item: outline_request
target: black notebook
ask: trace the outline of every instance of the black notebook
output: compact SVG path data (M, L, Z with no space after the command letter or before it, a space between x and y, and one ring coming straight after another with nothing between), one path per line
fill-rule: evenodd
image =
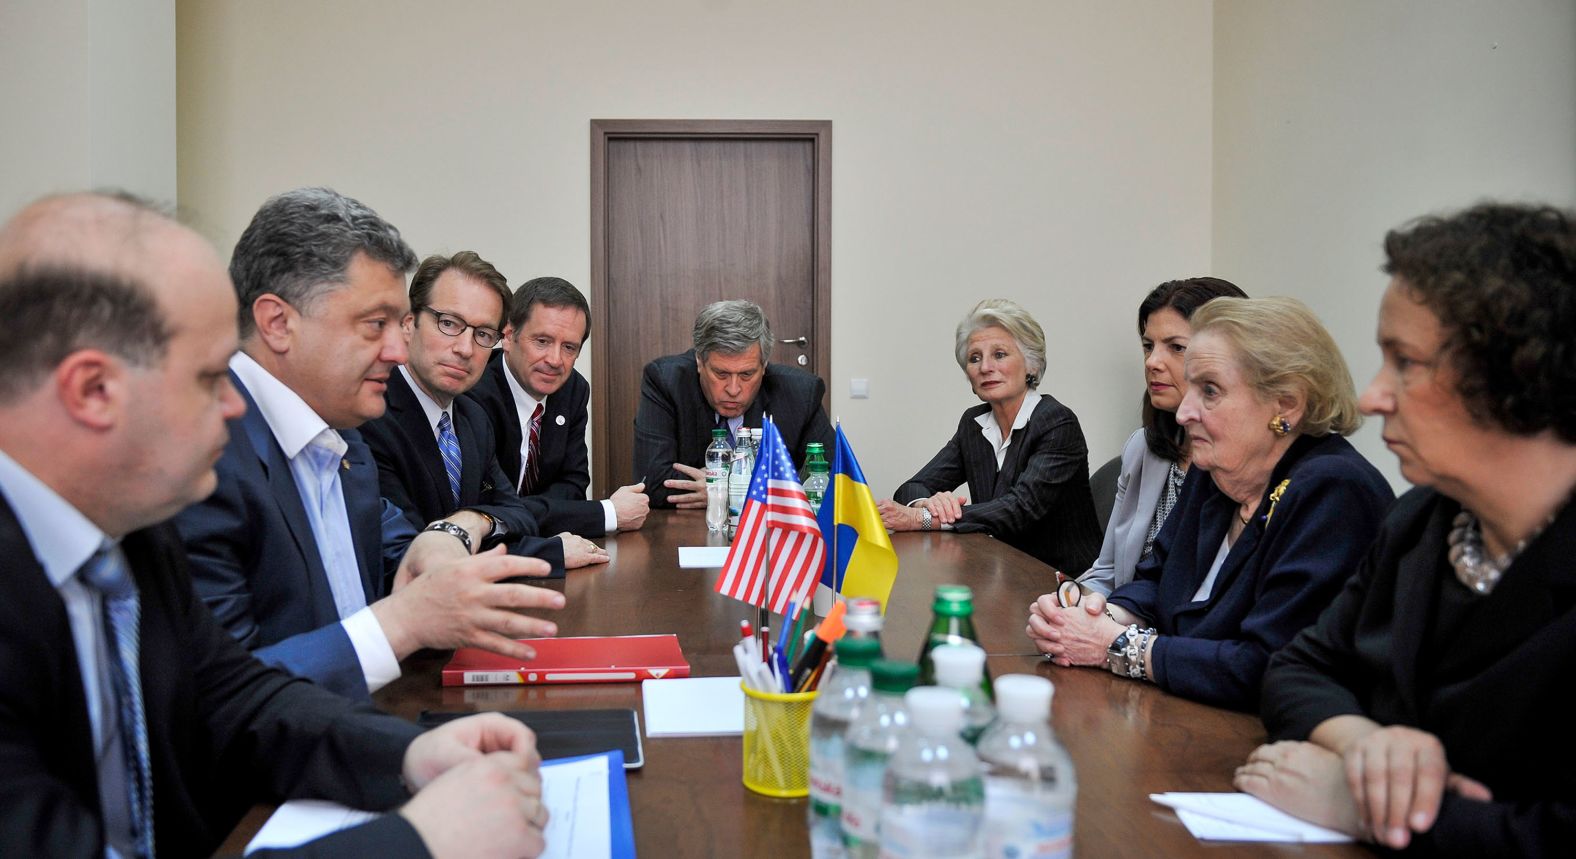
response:
M503 714L522 721L536 733L538 753L546 760L601 753L616 749L622 751L626 770L643 766L643 752L637 715L633 708L617 709L504 711ZM422 728L432 728L449 721L475 714L468 712L446 712L422 711L417 722Z

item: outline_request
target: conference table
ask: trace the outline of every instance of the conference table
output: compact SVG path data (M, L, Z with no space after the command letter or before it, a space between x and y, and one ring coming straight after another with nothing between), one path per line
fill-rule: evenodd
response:
M1232 771L1266 735L1256 716L1211 708L1100 670L1051 666L1036 654L1023 633L1029 602L1052 587L1052 568L987 535L913 532L891 535L901 563L881 636L888 657L915 659L931 619L931 600L936 584L959 583L972 587L978 635L992 675L1035 673L1054 682L1053 727L1075 761L1079 786L1075 820L1075 853L1082 857L1369 855L1365 848L1349 845L1206 844L1195 840L1171 811L1148 800L1148 794L1169 791L1230 791ZM717 570L679 569L677 546L720 545L698 511L653 511L642 530L605 538L611 562L542 583L566 593L566 607L554 616L562 636L675 633L695 676L737 675L730 647L738 640L740 619L755 619L756 609L713 591ZM645 765L627 773L636 849L644 857L808 856L805 802L759 796L742 787L740 737L643 738ZM441 687L438 676L448 654L424 653L406 661L404 676L375 694L378 706L414 721L422 711L642 708L639 683L536 686ZM247 817L225 845L223 853L238 853L271 810L260 807Z

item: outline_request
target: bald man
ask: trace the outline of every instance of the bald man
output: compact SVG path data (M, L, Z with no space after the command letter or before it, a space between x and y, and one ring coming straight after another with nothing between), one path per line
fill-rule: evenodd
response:
M193 591L181 542L164 520L213 491L227 422L245 408L226 371L237 342L236 301L218 257L196 234L131 198L77 194L35 202L0 229L0 314L12 329L0 342L0 551L6 595L0 606L0 844L22 856L209 856L253 802L313 796L391 813L302 849L315 855L518 856L540 852L545 821L533 736L522 725L501 716L475 717L426 733L256 661L217 624Z

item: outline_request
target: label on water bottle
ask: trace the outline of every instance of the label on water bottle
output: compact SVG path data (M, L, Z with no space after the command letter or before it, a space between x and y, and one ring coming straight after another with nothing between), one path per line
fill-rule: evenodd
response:
M873 846L878 843L882 793L882 783L888 758L887 754L849 748L844 767L843 776L841 818L846 843L851 845L867 844Z
M812 802L830 807L833 816L840 814L839 807L842 799L843 765L845 749L843 737L834 733L828 736L812 737L810 746L809 795Z
M981 819L979 806L936 802L910 804L883 804L880 824L881 858L904 859L911 857L926 857L932 859L971 859L979 855Z
M1072 797L1047 790L1037 791L1026 787L1022 781L1008 778L986 777L986 794L985 856L991 859L1066 859L1072 855L1073 822Z

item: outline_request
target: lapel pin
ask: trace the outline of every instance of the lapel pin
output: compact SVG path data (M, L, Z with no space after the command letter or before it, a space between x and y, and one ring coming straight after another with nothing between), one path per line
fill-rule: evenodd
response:
M342 458L341 462L342 470L349 472L351 465L347 458Z
M564 416L560 414L555 417L555 421L556 425L561 426L565 426L565 420Z

